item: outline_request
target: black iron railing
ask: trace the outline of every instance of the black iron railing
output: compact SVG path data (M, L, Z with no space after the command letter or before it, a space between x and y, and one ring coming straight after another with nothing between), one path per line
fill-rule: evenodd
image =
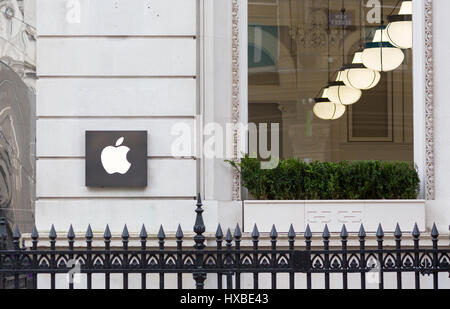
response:
M15 288L26 287L37 288L38 275L50 275L50 288L57 288L56 275L73 273L77 266L80 274L85 274L88 289L93 288L93 275L104 274L104 287L108 290L111 286L111 275L118 274L122 276L123 288L127 289L130 281L129 274L140 274L141 288L147 288L148 274L158 274L160 289L166 288L165 278L169 274L176 274L176 288L183 288L183 275L190 274L197 289L203 289L209 274L217 274L216 288L241 288L242 274L250 274L253 287L258 290L262 274L270 274L270 286L275 289L279 280L278 275L283 273L288 274L290 288L296 288L296 274L306 274L306 288L312 288L314 274L323 274L324 288L330 288L330 275L339 274L343 289L349 288L349 275L360 274L360 288L365 290L367 283L367 273L377 274L377 287L381 289L385 288L385 275L393 273L396 277L396 288L403 288L403 276L407 273L414 274L414 284L417 289L421 288L421 276L432 276L433 288L439 289L439 274L443 273L447 277L450 272L450 246L438 246L439 234L435 225L431 232L431 243L425 247L420 245L420 233L416 224L412 233L413 246L402 247L402 233L398 225L394 234L395 240L395 249L384 246L384 233L380 224L376 234L377 240L377 248L366 248L366 234L362 225L359 234L359 249L348 248L348 233L344 224L341 231L339 248L330 248L330 240L331 236L327 226L323 231L321 248L312 247L312 235L309 225L304 233L302 242L297 241L299 236L291 225L288 235L288 246L278 247L278 234L274 225L270 234L270 246L260 246L260 233L255 225L251 235L252 245L241 249L242 234L238 224L233 235L229 228L224 235L219 224L215 237L216 245L212 247L206 247L205 228L202 215L202 203L199 196L196 207L196 219L194 227L194 247L183 246L184 236L180 226L176 234L176 248L165 248L166 236L162 227L157 235L158 248L147 247L149 239L144 225L140 234L140 249L129 248L129 235L127 227L123 228L121 248L111 248L111 232L107 225L104 234L104 246L101 250L92 247L93 237L92 229L88 227L85 237L86 246L75 248L75 234L71 226L67 236L67 249L62 250L56 247L57 235L53 226L49 235L50 243L45 250L41 249L38 232L35 227L31 235L31 249L20 245L21 236L17 226L13 233L13 250L6 250L3 234L0 250L0 288ZM74 282L69 278L67 288L74 289Z

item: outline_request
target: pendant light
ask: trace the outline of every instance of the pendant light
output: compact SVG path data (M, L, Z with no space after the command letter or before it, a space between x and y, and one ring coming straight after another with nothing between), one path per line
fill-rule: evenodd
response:
M325 87L322 92L322 96L320 98L316 98L315 101L316 102L313 109L314 114L319 118L325 120L334 120L338 119L343 116L347 108L343 105L334 103L329 100L327 95L328 87Z
M344 105L331 102L328 97L328 93L329 87L327 86L321 90L322 94L320 97L315 97L315 104L313 108L314 114L319 118L325 120L334 120L338 119L344 115L346 108ZM331 72L330 63L330 44L329 40L330 36L330 23L328 18L327 39L327 44L328 56L327 60L328 70L328 83L332 82L331 81L331 77L330 72ZM330 8L330 0L328 0L328 16L329 18L330 11L329 6Z
M365 90L371 89L375 87L379 83L381 76L379 72L368 68L362 63L362 52L356 52L353 60L352 64L344 66L343 78L343 82L348 86L356 89Z
M360 43L361 47L360 51L356 52L353 60L352 64L344 65L343 78L344 85L354 88L362 90L366 90L374 88L378 84L380 80L381 76L379 72L368 68L362 63L363 37L363 33L362 29L363 25L363 17L362 4L363 0L360 0Z
M347 108L345 106L337 104L331 102L327 102L325 103L316 103L314 106L313 111L315 115L319 118L323 120L336 120L343 116Z
M347 86L343 81L344 71L339 71L335 82L330 83L327 93L329 100L337 104L348 105L354 104L354 103L358 102L362 95L362 90Z
M392 15L388 16L389 23L386 29L387 36L390 42L396 47L403 49L407 49L412 48L413 44L412 23L412 0L403 0L399 11L397 15Z
M342 60L343 66L338 72L337 76L336 81L329 84L329 88L327 92L327 95L330 101L337 104L346 105L350 105L356 103L360 99L362 95L362 90L347 86L344 82L344 77L347 67L344 66L345 62L345 43L344 45L345 37L345 13L344 0L342 0L342 56Z
M387 35L386 30L386 26L384 26L383 15L383 4L381 4L382 26L377 29L372 42L367 43L361 57L363 63L367 68L381 72L385 72L394 70L399 67L402 63L404 59L404 54L402 50L398 48L391 44Z
M386 33L386 26L382 26L376 30L373 41L366 44L366 48L363 52L361 58L363 63L366 67L377 71L381 71L385 72L394 70L399 67L402 63L404 59L404 55L401 49L397 48L390 43L387 38Z

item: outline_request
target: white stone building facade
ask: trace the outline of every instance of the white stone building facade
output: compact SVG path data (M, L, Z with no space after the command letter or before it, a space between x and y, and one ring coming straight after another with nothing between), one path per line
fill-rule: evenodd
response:
M41 235L46 235L53 224L58 232L65 234L71 223L77 234L82 235L90 224L101 246L101 236L107 223L114 235L120 235L125 223L137 245L137 236L143 223L153 235L162 224L171 241L179 223L187 232L193 226L195 198L199 192L204 200L206 232L212 236L218 224L233 229L237 223L248 233L253 224L252 216L263 215L257 223L267 231L273 222L283 234L291 223L299 222L295 229L302 233L306 223L312 223L307 210L316 207L293 201L294 208L281 205L282 213L276 218L262 206L246 209L243 202L247 197L239 178L222 156L211 158L204 155L210 132L208 127L212 122L224 128L231 124L250 122L249 107L254 97L268 95L263 92L255 96L249 72L253 69L249 63L249 18L252 4L266 8L279 1L215 0L63 0L25 0L27 12L21 19L34 30L35 42L28 47L25 57L35 53L35 61L17 73L35 69L36 78L22 77L35 92L36 133L34 221ZM402 139L409 146L421 180L419 207L390 210L386 201L365 201L363 206L330 200L321 206L323 212L360 212L352 231L361 223L371 226L369 234L375 230L379 219L366 205L381 207L379 213L392 211L384 223L387 231L392 233L395 222L419 222L422 232L429 232L435 222L443 240L449 235L450 213L450 190L446 189L450 178L448 135L450 108L445 94L450 64L448 58L450 43L445 22L450 3L445 0L413 0L413 51L410 61L411 130L401 134L392 132L392 140ZM140 189L116 188L90 188L85 186L85 133L89 130L143 130L148 132L148 187ZM247 135L241 131L230 129L222 146L232 160L247 151ZM192 138L189 151L181 156L174 156L172 147L178 137L173 128L180 125L190 131ZM327 224L337 227L342 221L334 213ZM363 150L344 145L347 154ZM406 146L400 144L394 151L401 153ZM379 152L383 158L383 144L379 143ZM371 235L369 241L373 246L376 239ZM357 238L353 237L350 244L357 245ZM322 227L322 222L313 232L318 233ZM281 104L280 110L293 107ZM404 226L405 231L410 231L413 226ZM2 56L12 54L7 50Z
M250 74L253 68L248 62L249 44L255 40L248 37L254 6L269 8L273 5L282 11L284 1L206 0L136 0L132 1L116 0L36 0L25 2L10 1L10 8L22 6L21 22L34 37L18 58L7 47L3 54L32 65L24 68L36 72L36 81L26 81L36 92L36 118L35 221L39 231L48 231L52 223L57 230L65 231L71 223L77 231L84 231L89 223L99 233L108 223L113 231L119 233L125 222L131 231L138 232L143 222L154 233L163 223L168 231L174 231L179 224L189 228L193 222L193 201L198 192L205 198L207 232L213 232L220 221L225 227L234 227L237 222L247 230L243 201L247 196L241 187L239 177L222 157L210 158L203 154L209 135L205 130L211 122L225 127L229 124L250 122L249 107L255 95ZM411 129L399 137L399 130L392 133L394 142L402 138L413 150L409 152L418 168L421 180L421 199L426 200L417 220L423 230L429 230L435 221L441 233L447 233L450 220L450 201L446 188L448 170L447 163L445 82L449 65L446 56L448 48L444 14L449 4L443 0L413 0L413 51L410 61L411 71ZM87 188L84 183L85 147L84 134L86 130L144 130L148 132L148 186L144 189L115 189ZM247 151L247 136L238 130L230 130L223 147L233 158ZM181 125L192 133L191 147L182 157L174 156L172 146L177 137L173 131L175 125ZM344 153L365 152L347 144L342 158L352 158ZM393 219L402 222L402 210L394 212ZM279 110L292 108L284 104L280 104ZM287 210L281 217L289 218L291 213ZM377 150L383 158L383 144ZM399 158L404 148L398 148Z

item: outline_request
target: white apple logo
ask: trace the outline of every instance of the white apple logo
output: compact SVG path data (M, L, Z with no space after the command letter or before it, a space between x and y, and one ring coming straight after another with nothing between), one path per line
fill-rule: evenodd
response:
M127 173L131 166L130 162L128 162L127 158L127 154L131 149L125 146L121 146L124 140L123 136L116 141L116 146L109 146L103 149L101 156L101 161L104 168L107 173L111 175L112 174L118 173L123 175Z

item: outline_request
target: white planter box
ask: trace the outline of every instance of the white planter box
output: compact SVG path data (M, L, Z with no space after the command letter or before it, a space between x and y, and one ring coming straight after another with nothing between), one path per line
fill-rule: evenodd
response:
M367 233L375 233L380 222L385 232L393 232L398 222L403 232L411 232L416 222L421 232L425 230L425 200L334 200L330 201L244 201L244 232L252 232L255 222L260 232L270 232L274 223L278 232L287 232L292 223L296 231L303 232L309 223L312 232L322 232L326 223L331 232L340 232L343 224L345 224L348 232L358 232L362 222Z

